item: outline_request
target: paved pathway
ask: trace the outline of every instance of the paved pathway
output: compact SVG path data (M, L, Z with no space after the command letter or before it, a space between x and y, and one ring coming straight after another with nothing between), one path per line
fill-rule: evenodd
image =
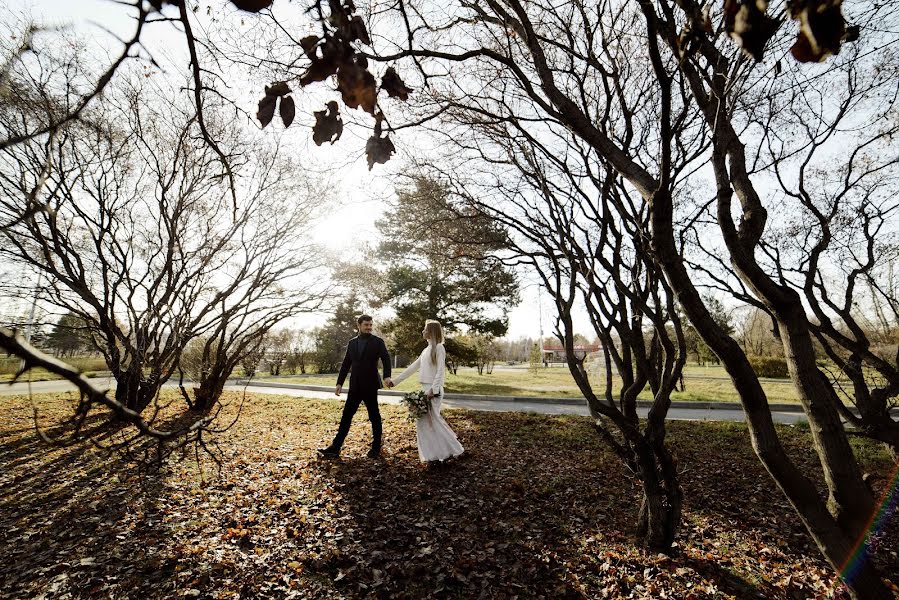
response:
M588 416L586 402L569 399L477 399L471 396L459 397L449 394L444 401L444 407L486 411L532 412L546 414L572 414ZM720 402L714 407L693 408L685 407L683 402L669 409L668 418L674 420L744 421L744 414L736 403L725 407ZM227 390L246 390L250 393L286 395L301 398L317 398L338 400L328 388L300 389L295 386L288 387L283 384L277 387L260 383L249 386L230 384L226 386ZM31 393L48 393L71 390L73 386L67 382L57 380L31 383L0 384L0 395L27 394L30 386ZM804 413L793 410L772 410L774 421L782 423L793 423L805 420ZM114 387L114 381L107 377L89 379L99 389ZM380 396L380 402L395 404L399 403L399 393L391 392ZM648 409L644 406L637 409L640 416L646 416ZM178 382L169 382L167 386L174 387Z

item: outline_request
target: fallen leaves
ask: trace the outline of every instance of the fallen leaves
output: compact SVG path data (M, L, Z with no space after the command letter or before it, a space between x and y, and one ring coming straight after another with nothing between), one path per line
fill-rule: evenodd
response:
M157 476L137 476L115 458L82 448L56 449L37 442L27 398L0 400L0 595L31 597L42 595L162 598L177 597L349 597L564 598L824 598L833 588L835 578L750 449L744 427L711 423L670 423L668 438L684 469L685 519L673 556L645 552L629 541L639 488L592 431L588 418L449 411L445 414L471 456L433 471L418 465L414 431L398 406L384 405L385 460L374 461L364 458L371 432L362 412L352 427L341 461L319 461L313 451L334 433L342 407L338 402L266 397L251 398L236 426L217 438L223 453L221 474L188 463L171 463ZM879 545L883 572L896 572L899 531L894 520ZM786 431L787 448L800 466L814 463L806 432ZM887 460L864 465L872 472L889 474ZM876 451L862 453L869 461Z

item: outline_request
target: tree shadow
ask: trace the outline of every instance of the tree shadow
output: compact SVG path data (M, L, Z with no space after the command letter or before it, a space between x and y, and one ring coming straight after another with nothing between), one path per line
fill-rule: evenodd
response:
M33 428L12 427L0 431L0 565L0 588L10 597L32 597L43 594L122 596L135 581L164 580L174 571L175 563L158 554L155 542L168 536L159 517L158 500L164 485L160 474L139 473L119 452L105 451L86 441L64 447L50 445L40 439ZM86 418L82 432L98 443L107 443L126 433L127 426L110 421L102 413ZM62 434L62 429L51 427L46 430L50 436ZM172 421L184 418L179 414Z
M435 468L419 467L413 433L385 440L390 451L382 461L365 459L359 449L337 462L322 460L315 465L341 495L341 521L351 528L355 548L344 552L341 560L316 566L323 576L339 579L342 592L413 597L424 594L458 597L585 597L581 579L590 573L575 574L573 564L584 562L586 552L598 571L602 568L602 547L630 547L630 553L655 561L654 556L633 546L631 536L639 501L639 489L585 421L579 418L449 411L448 420L465 447L468 455ZM693 561L691 568L702 572L722 590L741 598L767 597L755 584L718 565ZM601 540L605 546L589 546L584 540ZM638 577L644 568L635 566Z
M221 437L228 470L210 487L166 475L138 475L120 456L104 456L87 446L50 449L19 421L0 431L0 588L15 596L35 596L55 590L76 595L128 596L140 591L154 597L168 597L191 587L210 594L220 591L277 595L297 584L308 597L595 597L610 584L620 586L610 596L652 597L649 585L657 576L670 578L664 589L681 591L703 580L735 598L789 598L788 594L751 563L765 544L813 567L821 564L816 548L784 537L795 517L771 485L739 429L719 429L698 424L672 424L670 440L681 465L687 506L677 552L668 559L638 548L631 539L641 490L583 417L447 410L447 419L466 448L467 456L430 470L419 464L414 433L395 407L385 407L385 452L383 460L366 459L371 430L363 413L358 414L340 461L316 459L314 450L332 430L340 411L330 404L310 400L310 409L296 411L296 399L264 400L246 413L235 430ZM194 413L169 411L162 428L193 421ZM724 545L735 541L744 545L733 550L744 562L729 562ZM205 580L191 583L202 571Z

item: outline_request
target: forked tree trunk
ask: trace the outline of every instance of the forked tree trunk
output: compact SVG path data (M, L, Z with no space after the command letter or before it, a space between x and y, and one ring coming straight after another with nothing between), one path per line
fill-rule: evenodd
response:
M158 390L158 386L149 386L143 379L142 374L139 368L130 367L126 371L115 374L116 384L115 398L126 407L139 413L143 411L150 403Z
M655 448L644 442L635 448L640 468L643 488L643 499L639 510L636 531L636 537L645 547L653 551L666 553L670 551L681 522L682 496L679 479L670 454L663 446Z
M778 486L793 506L823 555L847 586L853 599L884 599L893 597L871 563L867 548L861 540L863 532L858 525L872 516L871 511L861 507L872 507L867 490L862 498L836 498L832 494L828 501L835 514L831 514L819 497L816 486L801 473L788 457L779 440L765 394L754 371L737 343L714 322L692 282L674 243L672 224L673 210L670 196L656 193L651 202L654 250L685 312L703 339L722 361L741 399L755 452ZM823 398L812 399L807 396L814 389L813 378L805 370L808 353L799 351L798 361L794 354L791 372L804 400L803 405L811 421L815 443L824 436L831 445L840 434L830 429L836 426L826 412L818 412ZM850 448L845 454L835 450L833 445L827 451L819 452L825 476L851 477L848 471L858 467ZM791 350L799 350L798 336L786 335L785 347L789 356ZM850 516L846 507L856 512Z
M192 410L203 412L209 411L217 403L223 392L224 387L233 370L233 366L221 365L215 365L206 375L200 383L200 385L193 390L193 397Z

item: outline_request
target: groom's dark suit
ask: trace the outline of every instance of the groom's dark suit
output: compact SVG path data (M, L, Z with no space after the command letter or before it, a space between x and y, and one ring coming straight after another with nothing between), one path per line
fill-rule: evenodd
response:
M382 361L384 378L389 378L391 374L390 356L384 341L378 337L370 334L353 337L348 344L338 377L337 385L341 387L350 373L350 387L339 427L331 447L339 451L349 431L353 417L361 402L365 404L372 427L373 438L372 450L380 450L381 442L382 423L377 400L377 391L384 386L378 371L378 359Z

